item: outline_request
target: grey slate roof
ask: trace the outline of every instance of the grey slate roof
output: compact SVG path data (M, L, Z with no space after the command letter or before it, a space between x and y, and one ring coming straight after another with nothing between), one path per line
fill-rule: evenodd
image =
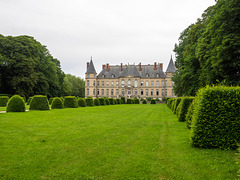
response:
M158 78L165 78L166 76L159 65L157 65L157 69L155 71L154 69L154 65L143 65L141 66L142 70L140 72L139 69L139 65L123 65L123 68L121 72L120 70L120 66L109 66L109 70L107 73L107 67L106 67L99 73L97 77L100 78L117 78L130 76L135 77L147 78L147 73L149 78L157 78L157 73L159 76Z
M86 73L88 74L92 73L93 74L97 74L93 64L92 60L91 60L88 68Z
M167 68L166 72L174 73L176 70L175 66L173 62L172 57L171 58Z

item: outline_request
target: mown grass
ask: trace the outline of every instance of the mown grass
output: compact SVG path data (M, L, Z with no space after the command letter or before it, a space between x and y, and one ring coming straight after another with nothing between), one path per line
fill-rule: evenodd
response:
M165 104L149 105L121 105L79 108L45 111L33 111L22 113L12 113L0 114L0 178L5 179L118 179L231 179L236 179L238 167L235 162L235 151L226 151L215 149L200 149L194 148L189 144L188 135L189 131L186 127L185 123L178 122L177 118Z

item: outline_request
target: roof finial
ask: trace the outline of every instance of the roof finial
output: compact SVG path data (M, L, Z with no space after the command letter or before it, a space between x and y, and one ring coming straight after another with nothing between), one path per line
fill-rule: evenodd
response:
M91 62L92 60L92 55L91 57Z

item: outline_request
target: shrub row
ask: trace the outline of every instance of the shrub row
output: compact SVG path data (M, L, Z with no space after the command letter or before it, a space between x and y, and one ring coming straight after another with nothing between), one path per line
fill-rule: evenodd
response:
M9 97L7 96L0 96L0 107L6 107L7 103L9 99Z

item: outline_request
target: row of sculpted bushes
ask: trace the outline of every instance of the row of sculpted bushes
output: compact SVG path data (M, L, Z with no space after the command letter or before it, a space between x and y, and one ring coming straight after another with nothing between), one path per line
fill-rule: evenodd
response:
M237 148L240 142L240 114L239 116L240 108L240 87L213 86L207 86L199 90L195 98L193 97L187 97L171 98L167 100L167 105L177 116L179 121L182 122L186 121L186 125L190 130L190 139L191 143L194 147L205 148L235 149Z

